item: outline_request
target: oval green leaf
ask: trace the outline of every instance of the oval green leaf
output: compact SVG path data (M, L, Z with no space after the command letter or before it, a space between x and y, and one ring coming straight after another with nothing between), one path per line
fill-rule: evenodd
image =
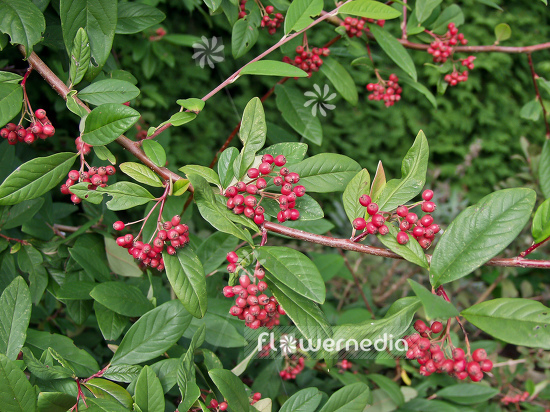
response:
M74 39L73 45L70 56L69 78L72 86L74 86L81 82L85 75L90 64L91 50L88 36L84 28L80 27L78 30ZM74 100L74 98L70 100Z
M270 76L293 77L307 77L307 73L299 68L283 62L266 60L263 60L254 62L247 65L241 70L240 75L259 75Z
M317 407L320 403L322 399L322 393L318 389L314 387L309 387L301 390L297 392L285 401L282 406L279 412L306 412L315 411Z
M166 154L164 148L157 142L153 140L148 139L142 141L142 148L145 153L153 163L160 167L164 167L166 164Z
M86 118L85 123L84 131L82 135L82 140L86 143L92 145L105 145L113 141L129 129L139 119L140 115L136 110L121 104L110 103L99 106L92 110Z
M39 197L53 188L62 180L66 177L72 166L77 155L73 153L59 153L46 157L41 157L30 160L19 167L7 177L0 186L0 205L12 205L27 200Z
M462 405L469 405L484 402L492 398L498 394L499 390L488 386L475 383L467 383L465 384L458 384L445 387L436 393L437 396Z
M385 246L405 259L419 266L428 269L428 263L424 251L416 239L411 236L408 243L404 245L399 244L396 239L398 230L393 224L388 224L389 233L383 236L379 234L377 236L378 240Z
M511 344L546 349L550 349L550 309L539 302L527 299L513 298L501 298L480 303L462 311L461 315L478 328L496 338Z
M140 289L135 286L120 282L111 281L99 284L90 292L90 296L99 303L111 310L122 315L130 317L138 317L143 315L153 308L152 304L145 296Z
M324 4L322 0L294 0L290 5L287 11L284 22L284 32L287 36L292 31L299 31L305 28L313 22L312 17L318 16L322 12Z
M150 366L145 365L137 380L135 390L135 399L136 405L140 408L142 412L164 412L165 406L164 392L160 380Z
M535 214L533 219L532 230L533 239L535 243L541 242L549 237L550 237L550 199L548 199L540 205L537 210Z
M83 89L77 95L80 99L93 105L99 106L103 104L121 104L129 101L137 97L140 93L139 89L131 83L123 80L109 79L96 81Z
M324 74L333 85L341 96L353 106L357 105L358 97L356 86L354 80L344 66L335 59L328 57L323 60L323 64L320 68L320 72ZM323 96L326 102L329 100L328 96Z
M543 194L546 199L550 199L550 140L546 138L541 154L539 164L539 183Z
M306 256L297 250L286 247L264 246L257 248L258 258L264 268L270 272L272 277L290 288L295 292L307 298L319 303L324 303L326 292L324 281L315 264Z
M384 52L407 74L415 81L417 81L417 72L413 61L406 49L404 47L395 37L382 28L375 24L370 24L369 27L376 40Z
M352 179L351 179L343 193L343 207L351 224L356 218L365 216L365 209L359 202L359 198L364 194L369 194L370 190L370 175L367 169L363 169Z
M346 4L339 8L339 13L348 14L373 19L387 20L399 17L402 13L394 8L377 1L367 0L355 0Z
M4 82L0 84L0 127L5 125L21 111L23 100L23 92L22 87L18 84Z
M137 3L131 2L133 3L122 3L118 4L118 14L116 28L116 34L131 34L138 33L154 25L159 23L165 19L165 14L156 8L146 4Z
M510 38L512 34L512 31L509 25L505 23L499 23L495 28L495 35L497 43L504 41Z
M30 383L27 377L20 367L4 355L0 353L0 386L2 389L0 392L0 400L3 410L13 412L32 412L36 411L36 393L34 388Z
M144 188L134 183L128 182L118 182L103 188L100 187L96 189L96 193L105 193L113 198L106 203L106 205L109 209L114 211L121 210L125 210L140 205L144 204L154 199L154 196Z
M528 221L536 199L536 194L533 190L526 188L502 189L483 198L477 204L466 209L450 224L438 243L431 260L430 277L431 284L435 287L466 276L506 248L519 234Z
M46 24L44 16L38 7L32 2L25 0L0 0L0 32L10 35L11 44L20 44L24 46L26 56L30 55L33 46L42 40L42 34L45 30Z
M369 387L365 383L359 382L347 385L334 393L320 411L321 412L344 412L342 411L351 412L362 412L369 403L370 393Z
M145 166L141 164L133 162L127 162L119 165L119 167L123 173L124 173L135 180L141 183L156 187L163 187L162 181L152 170Z
M206 279L203 267L196 254L189 248L189 247L178 249L175 257L163 252L167 277L177 297L191 314L197 318L201 318L206 314L207 304Z
M29 289L24 279L19 275L5 288L0 297L0 327L0 353L4 354L11 360L16 360L23 345L25 343L27 331L29 324L32 305Z
M208 373L213 382L218 388L232 410L239 411L248 411L250 406L247 393L246 393L244 384L242 382L233 372L223 369L211 369Z

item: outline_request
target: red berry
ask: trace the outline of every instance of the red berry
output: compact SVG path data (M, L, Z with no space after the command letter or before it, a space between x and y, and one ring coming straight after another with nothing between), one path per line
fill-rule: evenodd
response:
M273 13L274 9L275 8L271 5L268 6L267 5L265 9L268 14L269 14Z
M367 212L369 215L373 215L377 213L379 208L378 209L378 205L375 203L369 203L367 207Z
M259 172L263 175L266 175L270 173L271 171L271 164L267 162L264 162L260 164L258 168Z
M114 230L119 231L123 230L125 226L124 222L120 221L115 221L113 225Z
M227 267L228 272L230 273L234 273L236 271L237 267L238 266L234 263L230 263Z
M247 173L248 177L252 179L257 178L259 175L259 170L255 168L250 168Z
M422 333L426 331L427 329L427 327L425 323L421 320L417 320L414 324L414 328L417 332Z
M55 129L52 125L46 124L48 125L43 126L43 133L47 136L53 136L55 133Z
M453 357L454 360L456 361L464 359L465 355L464 350L460 348L455 348L452 353Z
M409 211L407 207L403 205L401 205L396 209L396 213L401 217L406 217Z
M383 216L379 214L374 214L372 217L372 223L378 228L380 228L385 222L385 220Z
M432 323L431 328L432 332L438 334L443 330L443 326L441 322L440 322L437 321Z
M467 363L467 371L470 376L473 375L477 375L481 373L481 369L479 363L475 361L474 361Z
M408 234L402 231L401 231L397 234L396 238L398 243L402 245L408 244L409 238Z
M367 207L370 203L371 205L372 200L370 196L365 194L364 194L360 196L359 201L362 206Z
M493 363L492 361L488 359L485 359L480 362L480 364L481 370L485 372L489 372L491 371L493 367Z
M487 354L485 350L481 348L475 350L472 355L473 360L477 362L480 362L486 359L487 359Z
M430 201L426 201L422 203L421 207L422 211L426 212L427 213L432 213L436 208L436 204Z
M267 163L272 164L274 161L274 159L272 155L270 154L264 154L262 157L261 161Z
M378 232L382 235L385 235L389 233L389 227L384 224L378 228Z
M354 220L352 224L355 230L364 230L367 225L367 223L365 219L360 217L355 219Z
M368 222L366 226L366 231L370 234L376 234L378 233L378 229L372 222Z
M418 220L418 216L414 213L408 213L405 218L411 224L415 224Z
M422 195L423 200L428 201L430 201L433 197L434 193L433 191L428 189L429 190L425 190Z
M81 203L81 200L77 195L73 194L71 196L71 200L74 204L78 204Z
M230 298L234 296L235 295L232 290L232 287L230 286L225 286L223 289L223 293L225 297Z
M40 120L44 119L46 116L46 111L43 109L39 109L35 111L35 116Z
M279 156L275 157L274 162L276 166L284 166L286 163L286 159L284 155L277 155Z
M107 175L114 175L116 172L116 168L114 167L115 166L109 165L105 167Z

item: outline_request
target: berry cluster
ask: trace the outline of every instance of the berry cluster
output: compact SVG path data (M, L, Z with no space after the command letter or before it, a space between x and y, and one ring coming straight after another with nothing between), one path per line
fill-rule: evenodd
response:
M223 411L227 410L228 406L226 400L220 403L215 399L212 399L209 404L207 408L216 411ZM262 396L261 393L257 392L252 394L249 398L250 405L253 405L260 400Z
M263 16L260 25L262 28L267 27L269 35L274 35L279 27L280 27L284 20L284 16L280 13L274 13L274 7L270 5L265 8L267 14Z
M78 151L84 155L85 155L89 154L92 148L92 146L84 142L83 141L80 136L75 139L75 142L77 150Z
M359 199L359 203L366 208L370 217L369 221L361 217L355 219L352 224L355 230L365 230L364 234L378 234L385 235L389 233L389 229L385 222L394 219L399 225L400 231L396 234L396 239L399 244L404 245L408 243L410 233L418 241L422 248L427 249L430 247L436 233L440 231L439 225L433 223L433 218L430 214L435 210L436 206L431 200L433 197L433 191L429 190L425 190L422 195L424 201L411 207L403 205L399 206L394 213L379 211L379 207L377 203L373 202L369 195L362 195ZM421 210L426 213L420 220L418 215L409 210L419 205L421 205Z
M149 38L150 41L158 41L162 39L167 33L165 29L161 27L155 30L155 35L151 35Z
M408 348L405 356L409 359L416 359L420 366L420 374L427 377L433 373L446 373L459 379L463 380L468 377L475 382L479 382L483 377L483 372L489 372L493 369L493 364L491 360L487 359L487 352L483 349L478 349L474 351L472 355L466 355L463 349L451 347L453 357L447 358L447 355L438 342L445 342L445 337L442 339L429 339L432 337L439 334L443 331L443 327L442 323L437 321L432 323L429 328L422 320L417 320L413 326L418 333L405 337Z
M344 373L347 370L352 368L352 363L345 359L338 363L340 373Z
M226 206L236 214L244 214L247 218L252 218L256 224L261 225L265 219L265 210L260 204L264 197L272 198L278 202L280 209L277 218L279 222L284 222L288 220L296 220L300 217L300 213L295 207L296 199L305 194L305 187L300 185L294 186L300 179L299 174L290 172L289 168L283 167L286 163L285 155L281 155L274 157L268 153L262 156L262 163L256 168L251 168L247 171L247 175L251 180L247 183L240 181L234 186L230 186L225 190L224 195L228 198ZM280 194L271 193L264 190L267 186L266 178L271 178L274 185L280 187ZM277 173L272 170L274 166L281 167ZM259 195L260 201L254 196Z
M236 297L235 305L230 308L230 314L237 317L241 320L245 320L245 325L253 329L257 329L261 326L270 327L280 324L279 315L285 315L285 312L279 304L274 296L269 297L265 293L268 288L267 282L263 281L265 275L265 271L259 264L254 271L253 281L246 272L239 277L239 284L235 286L225 286L223 289L224 296L228 298ZM244 270L238 263L239 259L238 255L234 251L227 254L227 260L229 264L227 268L229 273L235 273L238 267Z
M116 239L117 245L128 249L128 253L141 262L145 266L149 266L161 272L164 268L164 261L161 254L166 246L166 254L175 255L177 248L183 247L189 243L189 229L187 225L181 223L181 219L179 215L174 215L171 220L166 221L161 224L162 229L157 228L153 241L149 243L144 243L139 240L139 235L135 240L132 234L127 234ZM117 231L121 231L127 226L123 221L118 221L113 224L113 228Z
M293 60L286 56L283 57L283 62L291 64L303 70L308 73L308 77L312 77L311 76L313 72L317 72L323 63L321 56L327 56L330 54L330 50L327 48L312 48L310 52L302 46L298 46L296 49L296 56Z
M342 23L341 21L341 26L345 27L347 35L351 38L354 37L359 37L363 34L363 30L368 31L368 27L369 26L365 27L365 23L374 23L382 27L384 26L386 20L377 20L365 18L363 17L359 19L358 18L346 17Z
M372 93L368 95L368 99L371 100L379 101L383 100L386 107L392 106L401 99L402 88L398 84L399 79L395 74L391 74L388 81L379 80L379 83L371 83L367 84L366 89Z
M468 71L463 71L462 73L458 72L455 68L451 74L446 74L444 77L445 82L446 82L451 86L455 86L460 83L468 80Z
M239 10L238 18L240 19L245 17L247 13L246 12L246 6L247 0L240 0L240 4L239 6L240 12Z
M428 49L427 48L428 53L432 55L434 63L445 63L449 57L453 54L454 50L453 47L459 43L465 46L468 42L462 33L459 33L454 23L448 23L448 32L443 36L438 36L434 35L435 39L430 45Z
M521 394L517 394L513 396L506 395L501 399L501 403L505 405L509 405L511 403L516 404L516 405L527 400L530 397L529 392L526 391ZM518 409L519 411L519 407L518 405Z
M293 355L291 358L286 358L285 367L279 374L282 379L285 380L295 379L297 375L301 373L304 369L305 365L305 359L302 357L297 357Z
M31 112L31 123L27 128L13 123L8 123L5 128L0 129L0 136L8 141L9 145L14 145L21 141L31 145L38 138L44 140L55 135L55 130L44 109L39 109L34 112L34 116Z
M71 192L70 187L80 182L89 183L88 188L90 190L95 190L99 187L106 187L110 175L115 175L116 171L115 166L109 165L108 166L94 167L89 167L87 171L80 172L77 170L71 170L68 174L68 178L64 184L60 188L61 193L65 195L71 195L71 200L74 204L78 204L82 201L79 197Z

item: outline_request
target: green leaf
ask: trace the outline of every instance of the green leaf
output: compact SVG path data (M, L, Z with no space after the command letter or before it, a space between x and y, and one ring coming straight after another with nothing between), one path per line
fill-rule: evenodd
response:
M369 27L376 40L384 52L407 74L415 81L417 81L417 75L414 63L404 46L392 35L382 28L375 24L370 24Z
M367 379L372 381L380 388L390 396L393 402L399 406L403 405L405 401L403 394L400 389L399 385L398 385L391 379L383 375L370 373L366 375Z
M133 162L120 163L119 167L121 171L130 177L139 182L145 184L155 187L163 187L162 181L157 174L147 167L141 164Z
M107 208L114 211L121 210L125 210L140 205L144 204L154 199L153 195L143 187L131 182L118 182L114 184L106 186L105 188L99 187L96 190L97 193L105 193L113 198L106 203Z
M401 179L393 179L386 183L384 188L376 202L378 203L380 210L391 211L400 205L404 204L419 194L425 184L429 153L428 143L424 133L420 131L411 147L403 159L401 169L402 175Z
M285 165L288 167L302 161L306 154L307 153L308 145L304 143L292 142L286 142L282 143L278 143L267 147L260 151L257 155L270 154L275 157L278 155L284 155L287 161Z
M118 347L112 359L111 364L135 364L144 362L155 358L163 353L179 340L185 330L190 323L191 317L184 308L179 300L173 300L163 304L147 313L136 322L132 326L125 335L122 341Z
M59 12L64 43L67 50L72 50L73 42L79 29L84 28L88 35L91 52L91 60L87 75L91 79L97 75L101 70L110 54L117 23L117 2L109 0L60 0Z
M92 300L90 293L96 284L94 282L90 282L77 280L78 281L70 281L66 282L60 287L55 296L59 300Z
M218 388L231 409L237 411L249 411L249 406L248 395L246 394L245 387L241 380L231 371L223 369L213 369L208 372L210 377Z
M27 329L29 325L32 306L31 297L28 286L22 277L18 275L2 293L0 297L0 353L5 354L8 359L12 360L16 360L22 347L25 342Z
M460 7L456 4L453 4L446 8L445 8L435 21L432 26L432 31L439 34L444 34L448 29L448 24L452 22L457 26L464 24L464 15Z
M185 179L180 179L174 182L173 183L173 191L172 195L175 196L180 196L184 194L188 189L190 185L190 184L189 180Z
M115 240L109 237L105 237L105 249L110 268L115 273L121 276L130 277L141 277L143 273L130 254L128 254L127 250L117 245Z
M192 121L197 117L197 113L185 112L180 112L173 114L167 122L168 123L169 123L173 126L178 127L183 125Z
M284 309L289 317L304 336L305 337L315 342L319 339L323 340L332 336L332 330L324 313L314 302L297 293L283 284L268 271L266 277L269 287L279 303Z
M356 218L365 216L365 208L359 202L359 198L364 194L369 194L370 190L370 176L367 169L362 169L354 178L349 181L343 193L343 203L344 209L351 224Z
M153 308L152 304L145 296L140 289L135 286L126 284L122 282L111 281L98 284L90 293L90 296L99 303L111 310L122 315L132 317L138 317L143 315Z
M71 193L76 195L81 199L93 204L100 204L103 200L103 194L94 190L88 189L89 183L85 182L81 182L71 186Z
M299 183L305 187L308 192L326 193L329 192L343 191L349 182L361 169L358 163L349 157L337 154L327 153L323 153L308 158L303 161L292 166L292 172L298 173L300 177Z
M409 284L424 306L427 319L433 319L437 318L446 319L458 316L459 313L452 303L445 301L443 297L433 294L421 285L413 280L412 279L408 279Z
M8 176L0 186L0 205L11 205L22 202L22 201L39 197L53 188L61 181L65 179L73 164L77 154L64 152L55 154L47 157L41 157L35 158L23 164Z
M100 378L94 378L82 384L97 398L119 402L123 406L128 409L132 408L133 400L128 391L119 385L106 379Z
M97 322L101 332L105 340L114 340L118 339L128 323L128 318L117 313L107 308L96 301L94 303L94 308Z
M309 387L301 390L297 392L285 401L282 406L279 412L308 412L315 411L322 399L322 393L318 389L314 387Z
M542 114L542 108L538 100L534 99L525 104L521 109L519 114L521 118L528 120L534 121L538 121L538 120Z
M31 348L34 354L40 354L50 348L52 348L66 360L70 362L78 377L88 377L95 373L100 369L96 360L85 350L77 348L71 339L65 336L38 331L28 328L27 333L26 346Z
M501 298L480 303L462 311L461 315L478 328L496 338L515 345L541 348L546 350L550 349L550 309L539 302L527 299L513 298Z
M324 212L319 203L310 196L306 194L296 200L296 205L295 207L300 213L299 221L315 221L324 217ZM274 199L264 198L262 205L265 209L265 213L270 216L276 217L280 210L279 204Z
M432 256L430 272L430 281L434 287L459 279L467 275L504 250L519 234L528 221L536 200L536 194L532 189L524 188L516 188L497 191L482 198L477 204L466 209L451 223L440 239Z
M275 88L277 107L281 113L285 121L297 132L306 139L317 145L321 145L323 138L323 133L320 121L317 117L313 116L311 110L304 106L306 100L302 93L295 88L278 84Z
M440 390L436 394L437 396L462 405L470 405L484 402L492 398L498 394L499 390L488 386L475 383L467 383L463 384L459 384L448 386Z
M373 19L387 20L399 17L402 13L394 8L379 2L370 0L356 0L343 5L338 12L340 13L363 17Z
M143 412L164 412L165 408L165 402L163 389L159 379L151 368L150 366L144 366L137 380L135 388L135 401L141 410Z
M257 61L244 66L239 75L258 75L269 76L292 77L307 77L307 73L299 68L283 62L267 60L260 60L262 61ZM324 60L325 64L326 60Z
M431 15L435 8L441 4L443 0L418 0L415 5L415 12L418 23L421 24L425 22Z
M118 402L114 400L110 399L106 399L96 398L87 397L86 400L88 407L85 412L128 412L129 409L125 407Z
M509 25L505 23L499 23L495 28L495 35L497 43L504 41L510 38L512 34L512 33L511 29Z
M190 35L182 34L166 34L162 40L167 42L178 46L191 47L195 44L201 41L200 37Z
M386 235L377 235L378 240L385 246L405 259L417 265L427 269L429 265L424 252L418 241L411 236L408 243L404 245L399 244L396 238L398 230L394 225L388 224L389 233Z
M138 33L146 29L163 21L166 17L164 13L154 7L146 4L136 3L120 3L118 6L118 15L116 27L116 34L131 34Z
M355 82L347 70L335 59L329 57L324 59L323 60L323 64L320 68L320 72L324 74L333 85L341 96L353 106L357 105L358 101L358 96Z
M216 269L225 262L227 253L234 250L239 242L235 237L222 232L215 232L207 238L197 249L196 253L203 266L204 272L206 274L210 273Z
M71 85L74 86L81 82L85 75L90 64L91 52L89 39L87 33L81 26L76 33L70 55L70 60L69 77Z
M136 379L139 375L142 369L142 366L132 365L122 365L111 365L103 375L106 378L118 382L122 382L129 383ZM168 359L165 360L168 361Z
M77 93L80 99L93 105L99 106L105 104L121 104L129 101L137 97L140 93L139 89L131 83L126 81L114 79L98 80Z
M166 253L162 253L165 264L167 277L177 297L188 311L194 316L201 319L205 314L207 309L207 302L206 279L203 267L200 261L194 252L188 247L178 249L176 255L172 256Z
M229 147L220 154L218 161L218 173L220 182L223 188L227 188L231 182L234 176L233 165L239 153L238 149L234 147Z
M210 168L204 166L196 165L188 165L178 169L186 174L190 173L199 175L206 179L210 183L217 185L220 185L220 181L218 176L215 171Z
M153 140L148 139L142 141L142 148L145 153L150 159L153 163L160 167L164 167L166 164L166 154L164 148L157 142Z
M0 126L3 126L16 116L21 111L23 100L23 92L22 87L18 84L3 82L5 83L0 83Z
M370 193L371 200L377 200L384 189L386 185L386 181L385 172L381 161L379 161L374 179L372 181Z
M232 51L233 57L236 59L246 54L256 42L259 34L258 28L249 22L245 17L236 21L237 22L233 25L231 41Z
M236 225L228 216L231 212L217 201L214 197L212 190L208 183L203 177L193 174L189 174L188 177L194 188L194 200L202 217L214 227L219 230L226 233L231 234L241 239L252 243L250 234Z
M42 34L45 30L46 24L43 14L31 1L25 0L0 0L0 32L10 35L11 44L22 44L25 48L26 56L29 56L32 51L33 46L42 40Z
M9 208L8 212L4 216L5 220L6 219L4 224L0 223L0 227L4 230L11 229L22 225L30 220L41 208L44 203L44 198L33 199L24 201Z
M99 159L103 160L107 160L112 164L116 164L116 159L115 157L109 149L105 146L93 146L93 149L95 154Z
M21 350L23 354L23 359L28 371L36 378L43 380L54 380L70 378L74 378L74 370L53 363L52 348L48 348L47 352L44 352L43 357L47 356L51 359L45 360L46 364L36 359L30 349L24 346Z
M90 112L85 121L84 131L82 135L82 140L86 143L94 146L101 145L105 145L115 140L137 122L140 116L137 111L127 106L120 104L108 103L97 107Z
M36 411L36 393L23 371L12 361L2 354L0 354L0 387L3 389L0 392L0 403L3 411L16 412L31 412Z
M194 357L194 353L197 347L201 346L205 338L205 328L203 324L194 334L188 349L180 359L177 371L177 382L183 399L178 409L183 410L188 410L195 402L199 398L201 393L200 389L196 383Z
M76 397L70 394L59 392L40 392L38 396L38 400L37 404L39 412L65 412L71 408L76 402Z
M370 396L370 389L365 383L357 382L352 384L348 385L334 393L320 411L321 412L362 412L368 404L368 400Z
M284 22L284 32L286 36L292 31L299 31L305 28L313 22L313 17L320 15L323 9L323 0L294 0L290 5L287 11Z
M6 71L0 71L0 83L4 83L5 82L14 84L18 84L23 78L23 77L15 73L10 72Z
M297 250L286 247L264 246L256 249L258 253L258 259L264 268L271 273L271 278L287 286L295 292L307 298L319 303L324 303L326 293L324 280L313 262L306 256Z
M428 101L432 104L434 108L437 108L438 106L436 99L432 92L428 88L422 84L412 80L412 79L407 76L401 76L399 79L400 83L404 84L411 87L419 92L425 96Z
M540 156L539 167L539 182L541 190L545 198L548 199L550 198L550 140L546 139Z
M256 97L249 101L244 111L241 123L240 132L240 139L243 144L243 147L233 166L233 172L237 178L241 178L252 164L255 158L256 153L264 146L266 138L267 129L264 110L260 99Z
M205 103L206 102L201 99L195 98L191 98L187 99L179 99L176 103L181 106L183 107L181 108L188 110L192 112L197 113L203 110Z
M550 199L548 199L540 205L535 213L533 220L532 229L532 233L534 242L537 243L541 242L549 237L550 237Z

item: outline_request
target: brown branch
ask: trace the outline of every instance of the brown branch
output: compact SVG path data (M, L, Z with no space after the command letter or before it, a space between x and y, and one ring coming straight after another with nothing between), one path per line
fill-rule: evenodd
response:
M291 228L272 222L266 222L262 225L269 231L312 243L318 244L330 247L343 249L371 255L395 259L403 259L402 257L387 249L380 248L353 242L349 239L334 238L303 231ZM550 260L539 260L525 259L518 257L513 258L494 258L489 260L485 265L489 266L510 267L537 268L550 269ZM431 255L425 255L429 263L431 260Z
M534 244L527 249L525 251L521 252L519 256L523 258L532 252L545 243L550 240L550 236L542 241Z
M543 114L543 119L545 123L546 129L546 139L550 139L550 126L548 122L547 116L547 112L542 98L540 92L537 82L538 76L535 71L532 59L531 53L527 53L529 65L531 71L534 87L536 95L536 98L539 102L541 106ZM520 255L525 256L526 255Z
M159 167L150 160L141 149L137 143L121 135L115 141L127 150L144 164L165 180L170 180L175 181L183 178L179 175L163 167ZM38 56L35 52L32 52L27 61L63 99L67 100L67 94L71 91L50 69ZM90 108L75 96L75 101L88 112L91 112ZM20 51L25 55L24 47L19 45Z
M19 243L22 245L29 245L31 244L27 241L22 239L14 238L4 235L0 233L0 237L5 239L8 241L14 241Z
M497 52L511 54L517 54L530 53L542 50L550 49L550 42L549 42L528 46L522 46L516 47L491 45L471 46L453 46L454 52L473 53L478 53ZM428 44L415 43L408 40L398 39L398 40L404 47L417 50L426 50L431 46Z

